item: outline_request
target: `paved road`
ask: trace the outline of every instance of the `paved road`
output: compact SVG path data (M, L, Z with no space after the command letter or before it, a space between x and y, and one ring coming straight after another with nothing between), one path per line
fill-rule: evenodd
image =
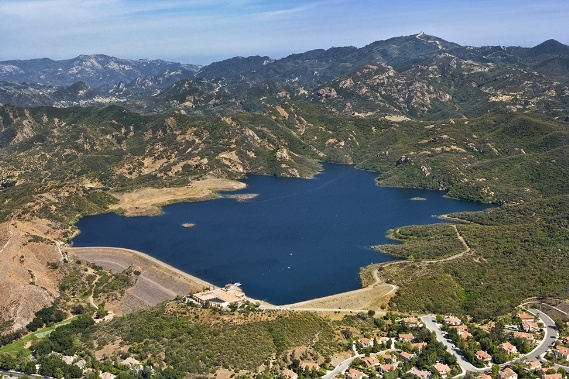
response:
M457 347L451 342L445 338L444 339L443 333L436 322L436 317L431 315L426 316L422 316L421 319L425 325L429 330L434 331L438 340L443 343L446 347L448 352L454 355L464 374L468 371L473 372L483 372L488 370L490 368L478 368L473 365L464 358Z
M541 311L534 309L528 309L529 312L537 316L544 325L545 329L544 338L535 349L526 355L520 357L515 361L528 360L534 360L539 359L541 355L545 354L549 348L555 344L559 336L555 323L550 317ZM472 365L470 362L466 361L460 352L452 342L443 337L443 333L436 322L435 316L422 316L421 319L425 324L428 329L435 332L438 340L444 344L449 352L456 356L458 362L464 373L467 371L476 372L482 372L490 370L490 367L478 368ZM511 362L508 362L499 366L502 368L511 364Z
M319 312L341 312L358 313L362 312L367 313L370 309L356 309L334 308L294 308L287 306L270 306L262 305L258 308L261 310L283 310L296 311ZM387 313L383 311L375 311L375 316L382 316Z
M323 376L322 379L333 379L337 375L346 371L353 361L354 359L358 358L362 358L366 355L362 354L358 354L356 348L355 343L352 345L352 349L355 355L343 361L338 365L334 369ZM376 356L385 354L390 352L397 351L401 351L397 349L388 349L375 353L371 353L370 356L376 357Z
M338 374L345 372L351 364L355 358L361 358L365 356L363 354L359 354L355 356L353 356L343 361L331 371L326 374L321 378L324 379L331 379L335 378Z
M526 356L528 360L534 360L539 358L543 354L545 354L548 349L555 344L559 336L559 334L554 321L547 315L541 311L534 309L527 310L538 317L544 325L545 331L544 339L540 343L535 349Z
M0 370L0 374L1 376L5 376L9 379L10 378L19 378L27 374L13 371L6 371ZM34 378L55 379L54 378L46 376L42 376L38 374L32 374L27 377Z

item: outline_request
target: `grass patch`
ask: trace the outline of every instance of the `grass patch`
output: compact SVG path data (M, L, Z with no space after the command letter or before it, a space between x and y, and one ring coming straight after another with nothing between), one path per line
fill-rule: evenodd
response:
M24 347L30 342L33 342L39 339L43 338L47 336L57 328L60 326L68 324L79 316L75 316L60 322L31 333L12 343L4 346L0 348L0 353L8 353L16 356L19 352L23 350L27 353L31 353L32 352Z

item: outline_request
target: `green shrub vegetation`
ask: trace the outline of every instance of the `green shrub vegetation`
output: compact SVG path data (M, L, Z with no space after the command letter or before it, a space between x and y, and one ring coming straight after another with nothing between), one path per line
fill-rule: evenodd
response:
M449 224L436 224L438 225L418 226L409 226L403 227L390 231L388 235L393 239L402 242L401 246L395 244L376 246L375 248L383 252L399 257L403 257L411 260L416 259L439 259L461 253L465 251L465 247L459 239L455 227Z
M275 314L262 312L242 313L221 313L215 309L186 308L186 306L169 303L122 317L102 326L96 334L95 341L99 345L118 338L125 344L130 346L130 352L160 368L173 367L180 372L203 374L220 367L237 371L242 370L254 371L272 357L280 357L288 350L295 347L308 346L316 353L327 356L337 349L335 344L334 332L328 321L313 314L296 312Z
M569 297L567 277L564 273L569 269L569 235L568 230L569 196L558 196L545 200L537 200L527 203L491 209L481 212L452 215L472 222L467 224L458 224L457 229L471 248L471 252L454 260L428 264L406 263L399 268L387 267L379 273L402 285L392 304L402 310L418 310L428 312L443 312L470 314L478 318L485 318L507 313L526 298L534 296L550 296L564 298ZM406 238L403 251L420 256L423 246L423 239ZM439 226L432 226L434 231Z

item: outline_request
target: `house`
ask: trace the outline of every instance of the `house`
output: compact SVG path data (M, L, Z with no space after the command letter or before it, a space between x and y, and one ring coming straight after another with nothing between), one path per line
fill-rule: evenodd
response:
M468 331L468 327L466 325L460 324L462 325L453 325L448 328L457 330L457 332L460 336L460 334Z
M302 362L301 361L300 366L303 371L311 371L315 370L316 371L320 369L320 367L317 363L311 362Z
M418 349L419 351L423 349L423 348L427 346L427 343L425 342L418 342L416 343L412 343L411 346L414 349Z
M362 348L374 347L374 343L373 339L369 339L364 337L362 338L361 338L357 341L359 346Z
M513 337L515 338L519 338L524 339L528 341L533 341L535 340L535 336L533 334L525 332L519 332L517 331L513 333Z
M480 379L493 379L490 375L486 374L482 374L477 378Z
M379 366L379 361L376 357L368 356L370 357L365 357L361 358L361 360L365 365L367 367Z
M542 375L542 379L563 379L563 377L561 373L555 373L553 374L546 374Z
M458 325L462 324L462 322L459 318L451 316L449 316L444 318L444 324L449 325Z
M430 379L432 376L431 372L424 370L419 370L418 368L414 367L407 372L408 373L409 373L416 376L420 379Z
M116 377L117 376L108 372L104 372L100 374L100 378L103 379L115 379Z
M526 369L530 371L541 369L542 365L540 361L536 360L531 361L525 362Z
M517 352L517 348L513 345L508 342L501 343L498 347L503 350L510 354L516 354Z
M88 363L83 359L81 359L74 363L77 367L78 367L82 369L84 369L86 364Z
M128 357L121 362L122 364L127 366L132 367L140 366L140 362L134 358L130 357Z
M432 366L433 369L438 372L441 377L447 376L450 372L451 370L449 366L445 364L438 362Z
M409 353L402 351L400 354L401 359L406 362L410 361L411 360L416 357L416 354L412 353Z
M383 358L385 363L396 363L397 361L397 360L396 356L389 354L383 354L382 357Z
M523 321L522 324L522 330L524 330L526 332L534 332L539 330L540 329L537 323L532 321Z
M223 288L217 288L215 289L197 293L191 295L192 299L201 304L207 303L210 305L222 308L227 307L233 304L239 304L245 300L246 300L246 296L240 288L239 289L240 283L233 284L228 284Z
M390 340L390 338L389 337L381 336L383 337L378 337L376 340L378 344L387 344Z
M553 352L555 356L563 358L569 360L569 348L559 345L557 346L556 346Z
M414 339L414 335L409 333L405 334L404 335L403 333L398 335L398 341L401 342L409 342L413 340Z
M506 368L499 372L499 377L502 379L518 379L518 375L509 367L506 367Z
M457 334L464 339L469 338L467 337L472 336L468 331L468 329L466 325L460 324L462 325L453 325L448 328L457 330Z
M73 356L69 356L63 355L62 357L61 355L61 360L68 365L71 365L73 362L74 358Z
M492 356L488 353L486 351L480 350L476 352L476 358L481 361L487 363L493 362L492 361Z
M350 369L345 375L345 379L362 379L364 375L363 372L360 371L355 369Z
M398 364L394 363L390 363L392 364L383 364L379 366L380 370L380 372L384 374L395 370L398 368Z
M419 320L417 318L413 317L409 317L402 319L401 322L408 326L412 328L415 328L420 326Z
M298 375L293 371L289 369L285 369L281 374L281 378L284 379L298 379Z
M535 316L531 314L525 312L521 312L516 315L516 316L522 320L522 322L525 321L533 321L535 320Z

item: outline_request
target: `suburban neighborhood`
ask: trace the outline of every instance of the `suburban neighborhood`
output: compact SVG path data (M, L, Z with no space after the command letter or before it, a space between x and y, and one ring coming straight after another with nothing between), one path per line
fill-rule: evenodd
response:
M440 378L520 379L525 378L564 379L569 368L569 329L566 324L562 325L564 335L560 335L558 325L545 312L535 309L521 309L516 313L500 319L475 322L469 318L447 315L399 316L389 313L377 318L373 310L344 316L355 319L372 320L376 331L366 330L361 334L355 328L342 330L343 337L350 338L347 347L351 353L343 361L334 363L329 359L324 360L296 359L278 372L273 372L273 377L279 377L283 379L322 378L326 379L403 378L433 379ZM239 289L239 282L189 295L181 301L191 307L218 309L222 312L232 312L246 307L254 312L265 312ZM113 379L119 377L112 370L96 372L91 368L83 355L66 355L52 352L53 359L59 360L73 369L75 377ZM153 368L145 366L141 356L127 354L113 364L138 374L138 377L150 377ZM5 353L0 353L0 368L9 370L9 356ZM106 322L112 319L98 312L92 316L97 323ZM27 368L28 374L42 373L40 364ZM4 377L10 378L21 377L24 373L3 371Z

